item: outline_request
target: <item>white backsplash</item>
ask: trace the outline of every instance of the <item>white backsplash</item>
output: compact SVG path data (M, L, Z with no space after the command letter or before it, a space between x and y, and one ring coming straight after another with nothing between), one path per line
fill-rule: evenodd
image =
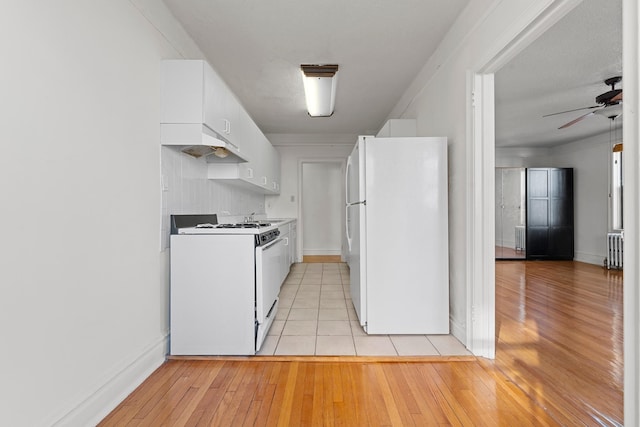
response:
M169 247L170 219L170 214L195 214L216 213L220 222L233 222L241 220L248 215L255 212L257 218L264 214L265 210L264 195L238 188L228 184L207 178L207 164L203 158L197 159L183 153L173 147L161 146L161 155L162 226L161 235L161 251Z

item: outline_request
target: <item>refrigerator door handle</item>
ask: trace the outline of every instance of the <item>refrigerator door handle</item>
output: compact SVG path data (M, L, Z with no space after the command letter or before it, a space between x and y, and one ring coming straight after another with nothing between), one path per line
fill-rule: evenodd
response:
M350 169L352 166L352 159L350 155L347 159L347 162L345 172L345 202L348 206L350 201L349 198L349 177Z
M349 209L350 205L346 203L345 208L345 223L346 235L349 253L351 251L352 241L352 239L349 232Z
M352 160L351 156L348 156L347 161L345 172L345 229L348 247L348 251L351 252L352 241L349 230L349 209L350 205L349 194L349 183L350 185L349 178L350 170L352 166Z
M366 207L366 201L358 201L360 202L347 203L345 207L345 224L346 234L348 246L349 251L351 251L352 243L352 238L350 234L349 226L350 222L349 220L350 212L349 208L354 206L361 205L365 205Z

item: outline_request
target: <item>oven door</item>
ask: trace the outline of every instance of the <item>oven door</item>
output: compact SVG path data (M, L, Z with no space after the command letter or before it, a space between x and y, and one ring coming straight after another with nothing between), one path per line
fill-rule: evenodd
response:
M281 258L285 249L283 239L279 238L262 246L256 247L256 318L257 325L256 342L256 352L259 350L276 315L277 309L278 296L281 284Z

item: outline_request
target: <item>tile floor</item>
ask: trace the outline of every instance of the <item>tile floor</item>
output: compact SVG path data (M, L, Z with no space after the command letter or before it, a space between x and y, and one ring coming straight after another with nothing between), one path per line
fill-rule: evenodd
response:
M299 263L293 265L291 271L281 289L279 307L275 320L258 355L326 355L377 356L467 356L471 355L457 339L450 335L367 335L359 324L356 313L350 298L348 265L342 263Z

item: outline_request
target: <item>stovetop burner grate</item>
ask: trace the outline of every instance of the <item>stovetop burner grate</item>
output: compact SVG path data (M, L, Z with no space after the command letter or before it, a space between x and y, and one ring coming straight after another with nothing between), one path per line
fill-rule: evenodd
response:
M272 225L269 223L237 223L235 224L219 224L215 227L218 228L230 228L234 229L241 228L255 228L266 227Z

